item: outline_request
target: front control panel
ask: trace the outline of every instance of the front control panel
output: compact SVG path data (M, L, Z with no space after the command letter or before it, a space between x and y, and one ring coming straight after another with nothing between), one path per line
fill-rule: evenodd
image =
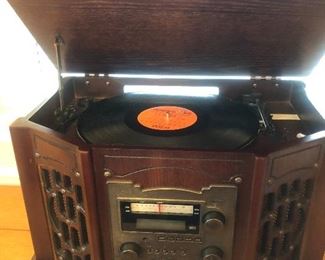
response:
M167 188L160 188L144 190L130 182L109 181L107 185L109 199L111 236L114 259L119 260L130 259L157 260L196 260L200 259L209 260L219 259L228 260L232 259L232 250L237 189L234 185L214 185L204 188L200 192L183 189Z

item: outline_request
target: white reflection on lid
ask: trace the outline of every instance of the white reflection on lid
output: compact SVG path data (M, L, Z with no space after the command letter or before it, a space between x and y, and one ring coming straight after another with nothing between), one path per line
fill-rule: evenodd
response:
M152 85L124 85L124 93L140 94L145 95L143 94L157 95L180 96L206 97L211 97L218 96L219 94L219 88L215 86L172 86Z

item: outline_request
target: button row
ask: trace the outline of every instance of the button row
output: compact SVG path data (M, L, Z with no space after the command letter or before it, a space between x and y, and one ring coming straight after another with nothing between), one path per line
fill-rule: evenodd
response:
M157 240L165 242L165 241L170 242L190 242L201 243L202 241L203 240L199 237L185 236L171 236L159 235L161 236L157 236Z
M147 254L150 255L167 255L176 256L174 255L182 256L186 256L187 254L187 250L183 249L169 249L163 248L165 249L159 249L150 247L146 249Z

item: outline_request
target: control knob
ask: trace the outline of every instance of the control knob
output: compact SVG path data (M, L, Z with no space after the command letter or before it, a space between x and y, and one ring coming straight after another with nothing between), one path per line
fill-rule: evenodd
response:
M218 229L224 226L225 222L225 217L221 212L215 211L211 211L209 212L208 212L203 216L202 221L205 226L206 227L213 230Z
M135 260L139 259L139 255L141 250L141 247L137 244L133 242L127 242L123 244L122 244L120 248L120 252L123 260Z
M202 260L222 260L223 256L223 252L220 248L213 246L209 246L202 250L201 254L202 258Z

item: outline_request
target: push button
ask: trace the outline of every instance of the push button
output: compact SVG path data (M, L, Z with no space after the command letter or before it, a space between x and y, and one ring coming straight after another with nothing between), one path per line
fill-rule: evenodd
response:
M187 255L187 251L183 249L180 250L180 255L182 256L186 256Z
M176 251L172 249L171 251L170 249L170 254L172 255L176 255Z
M169 241L175 241L175 237L171 236L167 238Z
M166 236L158 236L158 241L164 241L168 238Z
M150 255L154 253L154 249L150 247L151 248L147 248L146 252L148 252L146 253Z

